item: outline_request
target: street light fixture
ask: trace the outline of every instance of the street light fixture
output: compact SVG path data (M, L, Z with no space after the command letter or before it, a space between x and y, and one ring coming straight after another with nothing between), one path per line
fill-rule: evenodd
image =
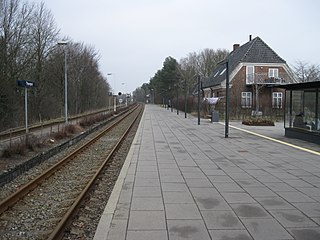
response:
M65 123L67 126L68 122L68 106L67 101L68 103L67 84L67 50L66 45L67 47L68 42L64 41L60 41L59 40L58 45L63 45L64 47L64 62L65 66L64 67L64 73L65 77L64 82L64 105Z
M225 86L226 84L225 97L226 100L225 105L225 138L228 138L229 136L229 121L230 103L230 88L229 63L229 59L225 59L219 62L218 61L218 65L225 65L225 77L226 81Z
M127 106L127 88L125 83L123 82L122 81L121 85L125 86L125 106ZM122 98L123 98L123 97L122 96Z
M228 138L229 136L229 110L230 100L229 79L229 62L228 60L225 62L226 66L226 94L225 92L226 97L225 114L225 138Z
M177 115L179 115L179 81L176 85L177 91Z
M149 90L152 92L151 101L152 99L152 104L155 104L154 100L155 96L154 98L155 92L154 94L154 89L153 88Z
M198 116L198 125L200 125L200 98L201 84L201 79L200 75L197 76L198 80L198 110L197 108Z
M185 118L187 118L187 85L186 76L184 79L185 93L185 107L184 105L185 113Z
M116 112L117 99L116 92L116 87L115 74L111 73L107 73L108 76L111 76L112 74L114 81L114 92L113 96L114 106L114 112Z
M108 76L111 76L112 75L114 79L114 87L113 85L114 89L114 92L116 92L116 88L115 90L116 87L115 76L113 73L107 73Z

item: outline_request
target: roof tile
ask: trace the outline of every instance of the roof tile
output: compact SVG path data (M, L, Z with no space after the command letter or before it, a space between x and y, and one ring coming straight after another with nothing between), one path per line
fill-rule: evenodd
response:
M221 84L225 79L225 74L219 75L225 67L225 62L228 61L229 63L229 72L231 72L237 67L239 63L243 62L248 63L281 63L285 64L287 62L283 59L264 42L260 37L257 37L252 40L239 47L230 53L226 58L226 59L219 64L217 66L213 71L210 77L203 83L203 88L207 87L214 86Z

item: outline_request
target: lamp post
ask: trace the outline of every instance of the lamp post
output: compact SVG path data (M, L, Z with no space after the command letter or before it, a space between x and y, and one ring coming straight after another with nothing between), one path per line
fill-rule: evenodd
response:
M171 112L173 112L173 103L174 89L171 90L171 87L169 87L169 93L171 97L170 104L171 108Z
M65 74L64 81L64 107L65 123L67 126L68 122L68 106L67 101L68 103L68 99L67 88L68 90L67 83L67 46L68 42L64 41L60 41L59 43L58 41L58 45L63 45L64 47L64 76Z
M185 113L185 118L187 118L187 85L186 76L184 79L185 93L185 104L184 108L185 110L184 109Z
M226 64L226 97L225 114L225 138L228 138L229 134L229 106L230 102L229 89L229 64L228 59L225 64Z
M26 138L26 144L28 141L28 135L29 131L28 126L28 88L33 87L34 87L34 82L30 81L22 80L17 80L16 82L18 86L23 87L24 87L24 94L25 104L25 120Z
M116 87L115 74L111 73L107 73L107 75L111 76L112 74L114 81L114 92L113 96L114 108L114 112L116 112L116 106L117 102L116 99L117 101L116 92Z
M126 84L124 82L120 83L124 86L125 86L125 92L126 90L125 97L125 106L127 106L127 93Z
M229 61L230 60L226 59L218 63L222 65L225 64L225 73L226 83L225 100L226 98L225 107L225 138L228 138L229 136L229 121L230 103L230 91L229 87L230 83L229 76Z
M108 76L111 76L112 74L114 82L114 87L113 85L114 89L114 92L116 92L116 88L115 90L116 86L115 77L115 74L111 73L107 73Z
M177 115L179 115L179 81L177 84Z
M200 125L200 98L201 84L201 78L199 74L198 77L198 125Z
M154 89L153 88L149 90L152 92L151 100L152 98L152 104L156 103L154 101Z

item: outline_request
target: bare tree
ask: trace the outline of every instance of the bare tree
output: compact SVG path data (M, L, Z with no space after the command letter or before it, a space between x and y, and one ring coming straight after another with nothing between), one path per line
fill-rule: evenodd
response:
M135 101L139 102L143 102L141 103L145 102L145 96L146 94L144 89L142 88L144 87L139 87L137 88L136 88L134 92L133 93L133 94Z
M30 41L33 46L34 51L32 61L29 68L31 71L29 75L31 79L35 81L37 87L33 90L37 92L35 93L33 100L33 116L39 116L41 118L43 114L43 111L51 110L48 111L53 111L51 104L47 104L48 93L47 91L50 84L48 81L44 71L44 64L52 50L55 48L58 40L59 32L51 12L45 8L44 3L39 3L35 8L33 13L31 29Z
M194 86L195 80L197 73L196 64L196 60L194 57L194 55L190 55L186 58L184 58L180 60L179 66L178 68L183 80L185 81L186 85L187 85L185 90L189 93L191 92Z
M1 70L0 79L0 113L1 117L0 122L0 130L3 125L7 125L11 126L19 121L16 113L20 108L20 112L23 105L21 103L22 99L19 93L17 94L15 85L16 80L23 76L32 57L32 47L28 38L30 31L29 25L31 24L32 16L32 6L26 3L22 3L18 0L4 0L0 2L1 6L0 9L0 30L1 48L0 52L1 56L0 66Z
M217 65L217 63L224 59L227 53L229 53L225 50L224 49L225 54L224 55L220 55L223 50L214 51L216 50L206 48L199 53L198 58L199 69L200 75L201 75L207 78L208 77L209 77L214 69Z
M72 43L74 44L69 44L68 48L69 56L68 60L69 64L69 71L68 69L69 76L68 80L69 84L69 101L71 113L75 114L84 112L90 110L105 107L107 106L108 92L110 91L110 87L106 80L102 75L99 69L99 59L100 57L97 51L91 46L87 46L82 43Z
M31 4L22 0L0 0L0 121L0 130L5 129L23 124L23 90L16 87L16 79L31 80L36 82L36 87L31 90L29 95L30 115L29 120L33 121L37 120L38 116L43 119L47 119L61 116L63 112L64 94L64 49L57 47L57 40L61 38L52 14L45 7L43 3L37 4ZM74 43L70 40L66 50L68 54L68 83L70 87L68 89L68 104L70 107L70 114L78 113L107 106L108 93L110 86L99 70L99 56L96 50L92 47L86 46L82 43Z
M301 61L297 61L295 65L293 66L293 70L300 82L306 82L315 81L319 81L320 79L320 67L319 65L311 64Z
M194 52L188 54L187 57L181 59L180 62L180 68L183 72L183 76L187 77L188 87L193 88L196 83L196 80L195 75L199 75L203 77L208 78L212 73L215 68L219 62L223 60L228 54L229 53L227 50L223 49L214 50L212 49L205 49L198 53L198 54Z

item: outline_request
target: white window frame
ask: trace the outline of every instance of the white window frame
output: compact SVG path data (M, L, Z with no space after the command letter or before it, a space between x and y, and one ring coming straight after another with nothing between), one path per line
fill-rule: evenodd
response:
M221 71L220 75L224 74L226 70L226 68L225 68Z
M270 78L274 77L272 78L278 78L279 74L279 72L278 68L269 68L268 73L268 77Z
M272 92L272 108L281 109L282 109L283 95L283 93L281 92Z
M253 65L248 65L250 66L246 66L246 84L253 84L254 82L254 72L255 70Z
M252 108L252 92L241 92L241 107L244 108Z

